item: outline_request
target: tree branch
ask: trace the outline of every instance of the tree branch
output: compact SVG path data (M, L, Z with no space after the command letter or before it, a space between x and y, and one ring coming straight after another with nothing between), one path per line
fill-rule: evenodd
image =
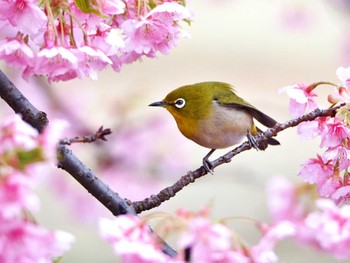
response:
M134 208L124 199L114 192L85 166L68 148L62 144L58 146L58 166L66 171L70 174L100 202L115 215L125 214L128 213L136 215ZM28 101L28 100L15 86L0 69L0 95L15 112L22 114L23 120L25 121L40 132L48 125L48 120L45 112L40 111ZM88 139L94 140L106 138L104 136L110 133L109 129L105 130L101 127L94 136L90 138L86 137L78 138L83 140ZM67 143L64 139L62 143Z
M58 167L64 170L74 177L83 187L106 207L115 216L123 214L131 214L136 215L136 213L132 206L124 199L110 189L108 185L103 182L73 154L72 151L63 145L58 145Z
M8 79L4 73L0 69L0 95L2 99L6 101L9 106L16 112L14 113L20 114L23 120L39 131L39 134L46 127L49 121L48 121L46 113L42 111L40 111L30 103L26 97L18 90L12 82Z
M57 151L58 163L58 167L63 169L73 176L80 184L98 200L114 215L129 214L136 215L136 211L130 203L111 190L107 184L106 184L95 175L72 153L72 151L65 146L64 143L59 145ZM27 98L23 95L0 69L0 96L15 112L22 115L22 119L36 129L41 133L48 124L48 120L45 112L40 111L29 102ZM163 240L150 228L150 230L155 235L157 239L163 246L162 251L173 258L177 255L176 251ZM99 131L95 135L90 138L83 138L83 140L105 139L104 136L110 133L110 130L105 130L101 127Z
M171 186L165 188L155 195L151 195L151 196L141 201L132 202L137 213L140 213L144 211L149 210L160 205L164 202L175 196L182 189L189 184L194 182L197 179L207 174L207 170L202 166L194 171L190 171L185 175L180 178L176 183ZM331 108L322 110L320 109L316 109L309 113L281 124L277 124L272 128L268 129L264 132L256 136L255 137L257 144L264 142L269 138L276 136L280 132L288 128L296 126L303 122L315 120L317 118L323 116L334 116L337 110L346 104L342 104ZM213 169L225 163L230 162L233 157L243 152L252 148L251 144L247 141L246 141L231 151L211 162L210 163L210 167Z
M108 185L101 180L74 155L71 150L64 145L60 144L58 147L58 167L64 170L74 177L81 185L101 203L110 211L116 216L124 214L128 214L137 215L136 211L130 202L123 198L119 196L119 194L111 190ZM177 252L171 247L162 239L150 228L150 231L154 234L157 239L163 246L162 250L166 254L172 257L176 257Z

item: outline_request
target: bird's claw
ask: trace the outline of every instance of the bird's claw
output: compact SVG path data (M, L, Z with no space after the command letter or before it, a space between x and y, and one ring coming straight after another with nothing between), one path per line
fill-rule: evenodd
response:
M252 135L250 131L248 129L247 134L247 138L249 143L251 147L257 150L261 150L263 151L267 148L268 144L266 141L260 141L260 143L257 142L256 138Z
M203 166L207 173L213 174L213 168L211 162L210 163L209 158L211 155L215 150L216 149L211 149L207 155L203 158Z
M203 159L203 166L206 171L207 172L211 174L213 174L214 170L213 172L212 166L208 158L206 157L204 158Z

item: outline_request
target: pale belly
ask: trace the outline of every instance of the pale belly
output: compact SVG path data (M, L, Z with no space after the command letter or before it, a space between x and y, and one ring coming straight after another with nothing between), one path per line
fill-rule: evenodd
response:
M229 109L216 105L212 117L207 120L200 120L198 128L198 133L194 135L191 139L197 143L203 146L208 148L215 149L226 148L239 143L246 137L247 133L251 128L253 124L253 120L251 116L247 113L243 111L239 111L234 109Z

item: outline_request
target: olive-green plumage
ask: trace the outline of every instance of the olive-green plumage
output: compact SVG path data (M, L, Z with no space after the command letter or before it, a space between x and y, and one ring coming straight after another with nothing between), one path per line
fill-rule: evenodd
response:
M244 100L236 95L231 85L223 82L203 82L190 85L183 86L172 91L161 101L150 104L150 106L161 106L166 108L173 116L182 134L202 146L213 149L210 154L216 149L229 147L240 142L247 135L249 140L255 148L265 149L267 145L263 146L255 145L253 139L253 135L257 135L260 131L253 122L253 118L267 127L273 127L277 122L273 119L260 111ZM276 140L271 138L267 140L267 144L276 145L280 143ZM206 156L206 162L209 156Z

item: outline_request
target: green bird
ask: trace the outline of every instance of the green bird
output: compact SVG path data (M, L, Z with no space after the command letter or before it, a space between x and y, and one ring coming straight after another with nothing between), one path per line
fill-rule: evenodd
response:
M255 119L266 127L274 127L277 121L270 117L253 106L237 95L230 84L221 82L203 82L194 84L183 86L176 89L171 92L161 101L152 103L148 106L158 106L166 108L174 118L180 131L184 136L202 146L211 149L209 153L203 158L203 164L205 169L209 172L211 172L209 157L216 149L226 148L241 142L246 135L252 147L262 150L266 149L267 145L277 145L281 144L275 139L269 137L265 143L257 144L254 138L261 130L255 126L253 119Z

